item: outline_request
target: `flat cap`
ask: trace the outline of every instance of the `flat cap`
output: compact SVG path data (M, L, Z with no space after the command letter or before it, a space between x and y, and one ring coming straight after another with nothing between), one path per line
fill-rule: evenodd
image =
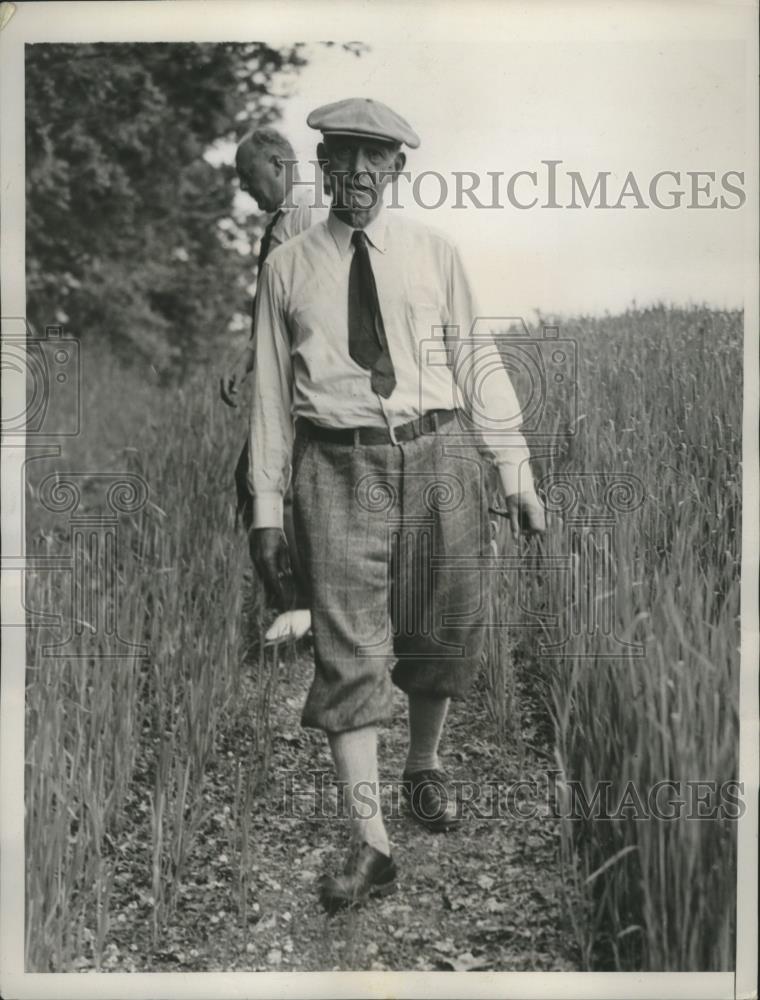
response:
M308 115L307 124L325 135L350 135L404 143L413 149L420 145L420 139L407 121L390 108L380 102L367 98L349 98L319 107Z

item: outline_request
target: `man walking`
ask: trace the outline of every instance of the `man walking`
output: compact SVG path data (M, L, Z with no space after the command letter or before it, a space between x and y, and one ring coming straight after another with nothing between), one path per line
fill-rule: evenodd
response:
M296 197L293 187L295 176L295 156L293 148L288 139L273 127L262 127L248 132L239 143L236 151L235 164L241 189L252 197L261 211L271 214L261 240L257 265L258 276L269 251L312 225L312 209L307 196ZM251 339L221 378L220 388L222 399L230 406L236 406L235 396L252 369L254 329L252 324ZM251 317L255 316L255 297Z
M347 99L312 111L307 123L324 134L316 153L330 182L332 205L329 217L273 252L262 269L256 316L255 373L251 426L253 517L252 554L262 576L274 588L284 573L286 544L282 531L283 494L293 485L295 530L308 584L314 636L315 674L302 715L302 725L325 730L352 820L353 847L343 873L323 878L320 897L328 911L395 888L397 874L382 816L378 792L377 726L390 716L393 683L407 694L409 709L409 748L403 777L416 819L432 832L450 830L459 820L444 789L438 747L450 700L466 698L481 658L488 603L484 566L489 548L487 493L488 462L497 466L514 531L543 532L544 514L533 489L524 439L514 428L519 406L505 369L484 376L478 368L482 344L468 338L477 310L458 254L447 238L382 206L383 190L405 165L402 143L415 149L420 142L412 127L389 107L368 99Z
M256 271L260 279L261 269L270 251L306 229L315 221L325 216L324 210L312 207L313 195L295 192L293 184L296 179L294 150L288 139L272 127L262 127L248 132L239 143L236 152L235 163L241 189L253 197L262 212L272 213L261 240ZM227 405L234 407L240 387L252 370L254 361L255 303L254 297L250 340L220 379L220 395ZM248 532L252 523L252 500L248 486L249 451L247 438L240 453L235 472L237 511ZM290 556L298 569L297 554L292 527L292 509L288 495L285 513L285 526L290 546ZM291 607L294 599L279 586L271 595L282 609Z

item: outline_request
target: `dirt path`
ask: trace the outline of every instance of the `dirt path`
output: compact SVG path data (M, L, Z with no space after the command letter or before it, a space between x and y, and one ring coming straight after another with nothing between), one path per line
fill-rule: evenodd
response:
M442 748L442 761L452 780L501 783L502 817L494 818L495 786L467 790L469 821L455 833L433 836L411 821L392 784L401 778L406 744L404 701L400 692L395 722L381 733L380 756L388 830L401 874L397 893L349 914L326 917L316 899L316 882L321 872L341 866L348 835L348 821L334 818L335 796L329 754L322 733L300 729L299 716L313 668L307 651L280 668L272 701L270 778L250 813L248 910L244 927L239 909L239 825L235 819L235 790L242 760L251 751L253 727L249 721L255 694L250 678L248 705L241 701L237 725L218 736L216 758L205 785L206 817L177 889L177 906L154 948L151 938L149 780L137 785L132 815L142 819L121 845L103 969L117 971L303 970L567 970L575 968L570 937L562 923L554 821L546 815L546 797L524 789L512 800L504 797L510 784L532 779L545 788L545 762L530 745L534 738L529 699L522 698L521 739L502 751L489 740L490 727L480 695L452 709ZM315 781L325 786L325 816L313 816Z

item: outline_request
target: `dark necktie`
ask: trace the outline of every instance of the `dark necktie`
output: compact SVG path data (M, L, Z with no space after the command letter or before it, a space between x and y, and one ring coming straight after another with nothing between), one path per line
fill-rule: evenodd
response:
M261 242L256 273L260 273L262 267L268 255L270 249L273 231L274 227L279 220L283 213L282 209L278 209L275 213L265 229Z
M265 228L261 241L257 265L257 286L261 271L270 249L273 230L283 213L282 209L278 209L275 213L270 221ZM254 295L252 306L252 317L255 317L256 299L256 295Z
M352 359L362 367L371 370L371 386L373 391L386 399L390 396L396 385L395 373L390 355L365 233L361 230L355 230L352 235L354 251L349 274L348 309L349 353Z

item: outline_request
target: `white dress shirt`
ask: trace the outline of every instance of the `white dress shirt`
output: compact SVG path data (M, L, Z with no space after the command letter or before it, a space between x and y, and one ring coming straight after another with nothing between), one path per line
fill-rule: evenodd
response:
M282 498L289 482L294 418L303 417L326 427L399 426L429 410L461 408L472 414L478 429L474 443L497 464L506 494L532 490L529 453L520 429L520 406L491 334L479 327L470 336L478 311L457 250L445 235L403 217L401 211L386 208L365 228L380 307L396 379L395 389L387 400L371 390L371 373L352 360L348 350L348 289L353 230L333 214L272 251L262 268L257 302L253 396L250 432L250 485L254 500L254 528L282 527Z

